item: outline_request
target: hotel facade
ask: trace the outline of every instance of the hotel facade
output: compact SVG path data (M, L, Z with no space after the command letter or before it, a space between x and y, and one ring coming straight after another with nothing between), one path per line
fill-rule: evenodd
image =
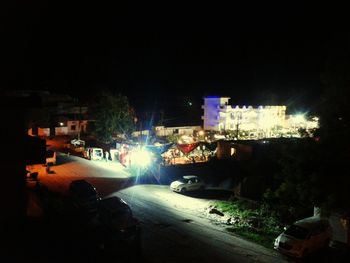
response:
M202 107L204 114L202 117L203 121L203 129L209 131L233 131L246 133L246 135L256 138L281 137L283 134L295 132L300 128L306 128L308 129L317 127L317 123L307 121L299 115L286 115L286 106L282 105L270 105L254 107L252 106L233 106L229 105L230 97L211 97L204 97L204 104Z

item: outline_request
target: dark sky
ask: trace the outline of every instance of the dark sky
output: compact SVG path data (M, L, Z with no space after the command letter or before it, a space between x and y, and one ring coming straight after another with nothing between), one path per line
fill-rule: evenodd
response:
M1 62L2 78L2 87L22 89L42 89L70 93L75 96L90 97L103 88L107 88L127 95L131 103L138 111L164 109L168 113L174 111L178 114L168 114L170 118L177 118L183 115L194 117L201 113L202 97L206 95L223 95L232 97L231 104L249 105L268 104L286 104L303 110L317 103L320 93L320 68L326 55L325 50L333 34L320 32L303 25L309 15L303 8L286 8L276 17L271 18L269 13L254 16L257 12L253 13L253 19L244 16L238 11L225 16L226 20L216 24L221 17L220 13L206 13L199 19L191 13L186 16L192 18L183 23L181 14L174 11L167 13L163 10L161 19L152 19L153 13L139 11L125 13L122 9L98 6L96 10L92 7L85 9L78 6L50 6L46 1L37 3L25 3L9 6L2 14L2 30L11 41ZM170 27L164 20L168 14L175 18ZM187 104L188 100L194 103L191 107Z

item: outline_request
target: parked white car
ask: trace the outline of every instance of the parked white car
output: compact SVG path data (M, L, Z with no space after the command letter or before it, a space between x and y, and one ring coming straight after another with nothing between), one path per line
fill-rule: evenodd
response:
M76 147L80 147L85 146L85 141L76 139L72 139L74 140L71 140L70 144L71 142L71 146L72 145Z
M274 244L274 248L282 253L295 257L300 258L305 256L312 252L328 247L331 239L331 228L327 220L319 219L321 218L316 216L307 218L297 221L290 226L282 233L277 237Z
M188 176L183 176L183 177L175 181L170 184L170 189L175 192L185 193L188 191L204 190L205 189L205 185L204 181L199 178L198 176L192 175L186 175Z
M101 148L96 148L92 147L94 148L86 148L84 152L84 157L90 160L102 160L104 156L103 151Z

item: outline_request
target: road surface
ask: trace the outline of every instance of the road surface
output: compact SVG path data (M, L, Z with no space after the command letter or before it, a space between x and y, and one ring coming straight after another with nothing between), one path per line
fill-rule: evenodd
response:
M205 215L205 210L210 200L202 198L196 198L171 192L167 186L161 185L135 185L124 167L117 163L101 161L91 161L78 157L58 153L56 166L51 167L50 174L46 172L45 167L39 166L34 166L30 169L38 171L40 181L55 191L65 193L70 182L76 179L85 179L92 183L103 197L116 195L128 202L135 216L141 221L142 231L142 262L148 262L238 262L282 262L287 261L284 257L274 251L244 240L225 231L225 227L213 224Z

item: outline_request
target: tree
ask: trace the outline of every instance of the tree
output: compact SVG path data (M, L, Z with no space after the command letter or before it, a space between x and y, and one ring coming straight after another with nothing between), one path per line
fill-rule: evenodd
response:
M278 151L278 160L279 168L274 177L272 185L270 185L270 189L266 192L264 197L268 204L276 210L285 221L294 221L303 217L309 216L312 212L313 206L322 204L324 201L324 189L320 183L319 170L321 157L319 154L320 145L311 139L305 138L283 144Z
M328 48L329 50L324 69L321 75L321 82L323 89L323 98L320 113L320 129L318 133L320 138L320 152L322 152L322 159L319 177L323 179L326 183L324 187L325 191L326 200L324 200L323 206L331 210L338 209L346 209L350 210L350 204L348 200L350 200L350 178L347 171L350 158L350 111L349 107L350 91L350 52L349 48L350 40L349 34L337 34L330 42Z
M350 209L350 178L348 175L348 163L350 159L350 112L348 104L350 97L350 54L349 49L350 39L346 34L340 37L331 41L327 47L329 53L325 62L325 66L321 76L321 82L323 90L323 94L321 102L319 105L320 125L320 129L314 133L319 139L315 142L303 140L308 143L299 143L280 154L280 163L283 170L276 176L275 185L265 195L269 203L274 205L279 208L283 207L288 209L291 216L296 210L301 216L302 210L309 209L313 206L317 206L322 208L327 211Z
M95 120L95 130L94 132L98 139L103 142L108 143L112 141L113 137L120 135L128 137L134 129L134 111L130 106L127 97L120 94L116 95L111 92L107 91L103 91L96 99L93 105L90 107L91 113Z

